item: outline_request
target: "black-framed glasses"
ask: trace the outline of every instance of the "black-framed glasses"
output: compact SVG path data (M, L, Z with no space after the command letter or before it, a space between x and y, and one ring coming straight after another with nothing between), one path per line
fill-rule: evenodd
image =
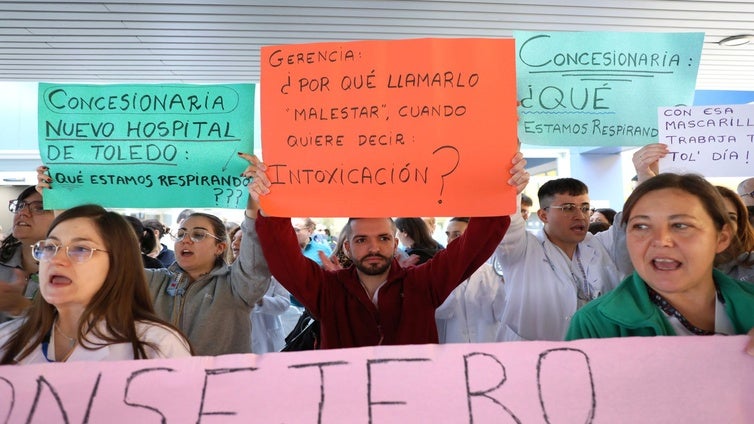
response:
M66 255L73 261L79 263L88 261L93 256L94 252L98 251L107 253L107 250L80 245L63 245L48 241L40 241L31 246L33 257L38 261L48 261L55 257L57 253L61 248L65 248Z
M754 198L754 191L747 193L739 194L740 197L743 197L748 196Z
M567 203L560 205L553 205L543 208L546 209L559 209L566 215L574 215L578 209L583 215L589 216L592 209L589 204L583 204L579 206L573 203Z
M46 211L43 206L43 201L32 201L28 202L23 200L16 200L10 200L8 208L10 212L15 214L20 213L24 208L28 209L30 213L37 215L45 213Z
M205 239L208 235L209 236L219 241L224 241L205 229L197 228L189 231L188 230L180 229L174 234L170 234L174 241L179 242L184 240L187 235L192 242L198 243Z

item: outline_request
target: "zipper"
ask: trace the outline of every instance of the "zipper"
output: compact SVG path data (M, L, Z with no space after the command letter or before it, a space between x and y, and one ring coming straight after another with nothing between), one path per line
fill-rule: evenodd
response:
M188 296L189 292L192 288L197 286L197 279L192 282L188 282L186 289L182 291L181 295L181 299L179 305L179 309L177 318L179 323L182 322L184 308L186 300ZM184 328L178 324L174 324L180 328Z
M382 345L382 344L384 340L384 335L382 331L382 327L381 324L378 323L377 325L377 329L380 337L378 342L377 345Z
M175 283L171 283L171 287L174 291L174 296L178 297L178 310L176 314L176 306L174 303L171 323L176 327L181 328L180 323L184 307L186 297L186 293L188 289L189 283L187 283L187 287L182 287L182 285L185 275L184 273L180 273L176 278Z

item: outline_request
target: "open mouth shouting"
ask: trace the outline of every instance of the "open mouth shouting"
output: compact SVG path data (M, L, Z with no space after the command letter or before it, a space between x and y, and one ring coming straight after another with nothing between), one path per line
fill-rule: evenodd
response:
M679 268L682 264L682 263L673 259L667 258L655 258L651 260L651 262L653 268L658 271L673 271Z

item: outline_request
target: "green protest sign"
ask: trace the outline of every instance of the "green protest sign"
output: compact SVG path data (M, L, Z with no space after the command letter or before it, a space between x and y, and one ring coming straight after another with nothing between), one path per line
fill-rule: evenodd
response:
M38 134L40 154L50 173L53 189L44 193L45 207L59 209L86 203L95 203L110 207L196 207L245 208L248 193L246 186L249 180L239 176L249 163L237 156L237 152L253 152L254 95L255 85L251 84L211 85L168 85L136 84L96 85L40 83Z
M580 146L611 146L644 145L658 140L657 107L692 105L704 33L671 33L555 32L551 33L516 31L517 89L519 119L518 134L522 143L541 145Z

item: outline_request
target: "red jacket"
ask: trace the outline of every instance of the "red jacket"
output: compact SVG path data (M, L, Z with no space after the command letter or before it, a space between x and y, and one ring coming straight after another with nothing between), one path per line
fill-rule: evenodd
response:
M385 284L380 288L378 298L379 308L375 307L360 283L355 266L337 271L327 271L303 255L289 218L260 217L256 221L256 228L265 258L273 276L320 321L321 340L320 347L324 349L382 345L438 343L438 339L434 315L435 311L453 290L489 258L503 237L510 223L510 217L472 218L464 234L435 255L430 261L416 267L402 268L394 258Z

